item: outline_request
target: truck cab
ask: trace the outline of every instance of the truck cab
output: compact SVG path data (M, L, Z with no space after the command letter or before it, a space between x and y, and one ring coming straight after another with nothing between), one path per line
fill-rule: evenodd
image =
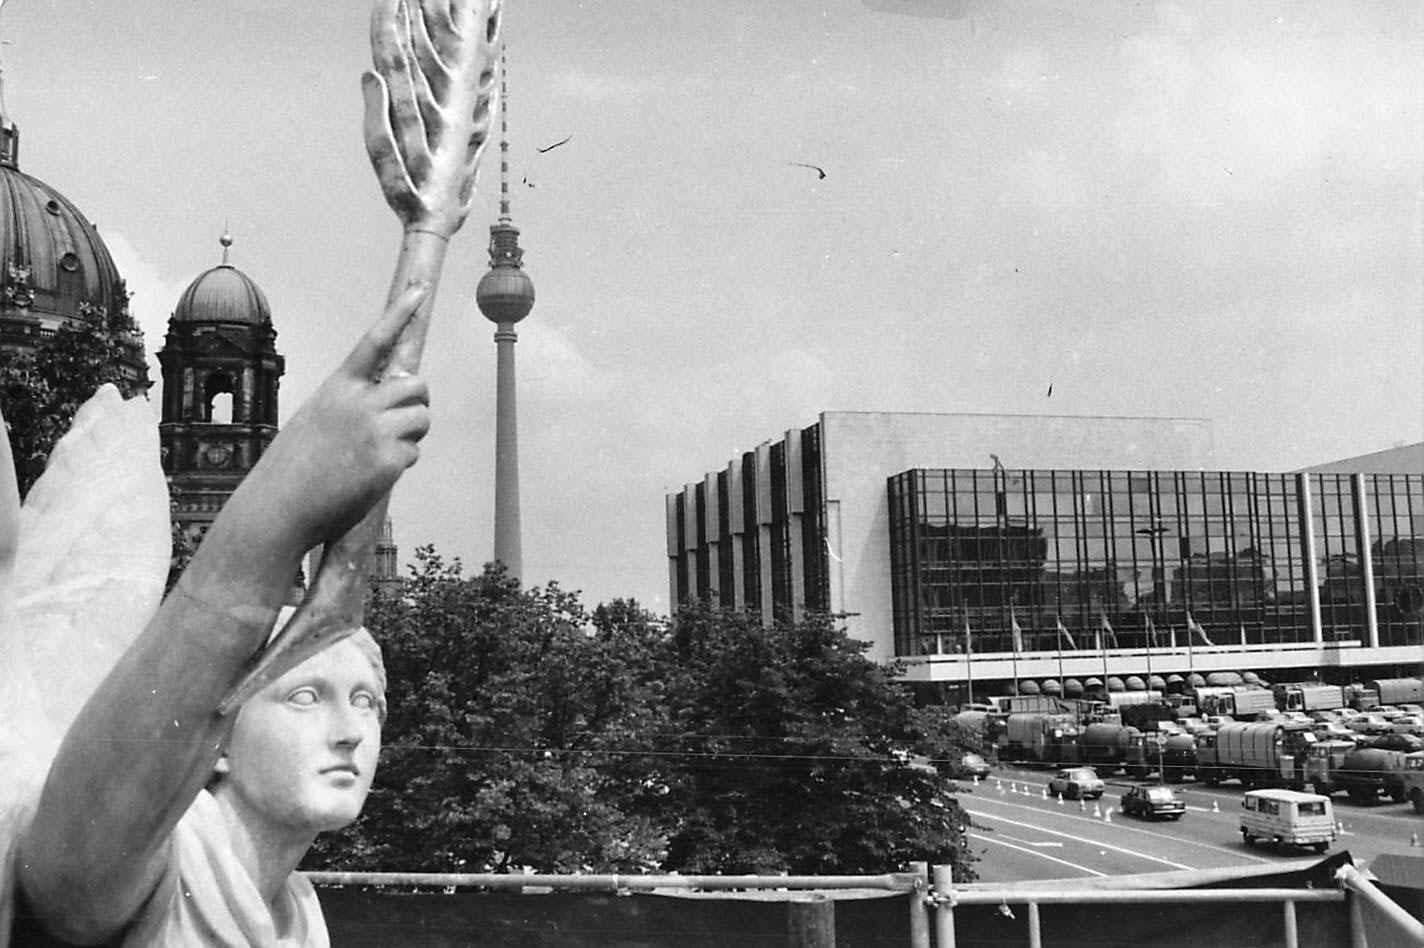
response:
M1415 814L1424 815L1424 750L1406 755L1401 773L1404 793L1411 804Z
M1337 788L1337 778L1343 766L1345 758L1356 746L1354 742L1343 740L1319 740L1307 750L1304 766L1304 779L1314 787L1315 792L1327 796L1331 795Z
M1291 846L1308 847L1322 854L1337 837L1337 828L1330 799L1321 795L1285 789L1248 790L1243 796L1240 818L1240 831L1246 845L1252 845L1258 840L1271 842L1280 847Z

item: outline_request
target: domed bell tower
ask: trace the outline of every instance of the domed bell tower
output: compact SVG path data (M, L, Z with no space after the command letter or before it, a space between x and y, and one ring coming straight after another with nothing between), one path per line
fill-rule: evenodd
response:
M163 469L168 476L174 521L194 540L199 540L233 491L278 433L278 386L286 364L275 348L276 333L265 296L255 282L228 261L232 237L222 234L223 262L195 278L182 294L169 321L164 347L158 354L163 380L163 398L159 430Z

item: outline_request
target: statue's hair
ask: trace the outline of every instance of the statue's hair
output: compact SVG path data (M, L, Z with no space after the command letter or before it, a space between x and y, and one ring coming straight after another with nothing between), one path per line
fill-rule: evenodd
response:
M380 722L384 723L387 715L387 704L385 694L387 686L387 678L382 651L379 644L369 630L362 626L352 633L348 638L369 661L377 677L380 692L377 698ZM294 615L296 610L293 606L283 606L279 612L268 641L284 628Z

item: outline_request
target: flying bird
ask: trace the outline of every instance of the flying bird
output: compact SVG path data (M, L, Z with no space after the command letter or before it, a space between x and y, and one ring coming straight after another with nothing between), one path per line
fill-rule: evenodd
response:
M1047 390L1047 397L1051 397L1053 390L1053 385L1054 384L1050 383Z
M820 167L813 164L792 161L788 163L791 165L803 167L815 170L818 174L818 180L827 178L827 173Z
M566 143L571 140L572 136L571 134L563 139L550 145L535 149L538 153L542 154L547 152Z

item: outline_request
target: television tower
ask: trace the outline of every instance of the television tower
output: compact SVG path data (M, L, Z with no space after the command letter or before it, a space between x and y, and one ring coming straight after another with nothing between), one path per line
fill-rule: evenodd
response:
M494 523L494 560L502 563L509 574L518 580L522 573L515 361L516 323L526 317L534 305L535 293L532 281L522 268L523 249L518 244L519 231L511 221L509 186L507 119L507 79L505 57L501 54L500 214L497 223L491 225L489 249L490 268L477 284L476 302L483 315L497 326L493 337L497 347L495 510Z

